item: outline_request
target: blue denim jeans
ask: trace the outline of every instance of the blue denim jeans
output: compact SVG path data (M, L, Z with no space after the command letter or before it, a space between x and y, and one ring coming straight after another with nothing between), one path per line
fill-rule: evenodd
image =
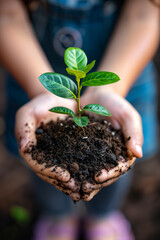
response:
M53 2L59 2L63 3L67 1L53 1L49 0L49 9L38 8L35 12L31 14L31 20L38 39L44 51L55 71L60 73L65 74L65 67L63 59L64 50L69 46L80 47L87 53L89 63L96 58L96 65L94 70L97 69L113 30L118 18L119 12L116 2L121 1L98 1L96 5L85 8L80 7L70 8L65 5L61 5L53 4ZM144 141L143 150L145 159L155 154L158 148L158 132L157 109L157 101L156 72L153 63L149 63L138 78L128 94L127 99L138 111L142 118ZM130 185L131 173L129 171L115 183L110 186L103 189L90 202L85 204L89 215L93 215L97 217L106 215L108 212L119 208ZM60 216L71 213L74 209L74 205L71 199L55 188L34 175L33 185L35 193L43 210L55 216ZM28 101L26 94L10 75L8 75L6 88L7 92L7 100L6 123L8 127L6 133L6 144L12 153L18 154L17 145L14 134L14 126L15 122L14 118L16 110Z

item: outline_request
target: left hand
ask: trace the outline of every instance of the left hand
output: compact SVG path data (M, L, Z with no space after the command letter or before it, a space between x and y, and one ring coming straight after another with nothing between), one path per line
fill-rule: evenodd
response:
M84 193L82 197L83 200L88 201L92 199L93 197L102 187L107 186L118 180L119 177L128 170L130 166L134 163L136 157L141 158L142 156L142 148L143 138L142 129L141 118L139 114L133 107L133 106L122 97L116 93L108 90L103 86L101 87L92 87L88 88L84 94L81 99L81 106L83 107L88 104L92 103L101 105L107 108L112 116L108 118L111 121L112 125L115 129L122 129L123 134L126 141L126 146L132 158L127 162L123 161L119 162L118 166L108 171L105 169L102 170L100 175L98 174L95 175L95 181L98 183L94 185L89 183L84 183L82 189ZM129 141L126 140L130 137Z
M45 181L53 185L60 190L67 194L75 201L80 200L80 192L79 194L80 186L76 184L73 178L72 179L68 171L54 165L54 166L47 168L45 162L44 164L40 164L32 158L31 152L29 151L32 147L37 142L35 132L42 122L46 123L50 121L57 121L58 117L64 118L64 115L54 114L48 111L51 107L58 106L64 106L68 107L74 111L76 111L76 106L75 101L71 100L65 100L54 95L50 93L44 93L39 95L27 103L23 106L17 111L16 116L15 132L19 146L19 153L24 159L27 163L38 176Z

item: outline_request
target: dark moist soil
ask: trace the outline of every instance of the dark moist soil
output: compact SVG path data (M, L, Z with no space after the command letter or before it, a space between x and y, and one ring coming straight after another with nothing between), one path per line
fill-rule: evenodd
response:
M54 165L60 166L64 169L67 169L76 182L81 182L86 180L91 183L94 183L94 175L99 172L103 169L109 170L113 168L118 165L118 161L128 161L129 159L125 145L123 136L120 130L116 131L112 128L111 124L105 120L99 120L95 122L95 119L90 119L88 124L85 128L78 127L70 117L66 120L58 120L56 123L52 121L45 125L42 122L40 127L36 130L37 146L32 146L31 150L32 158L40 164L46 163L46 169Z

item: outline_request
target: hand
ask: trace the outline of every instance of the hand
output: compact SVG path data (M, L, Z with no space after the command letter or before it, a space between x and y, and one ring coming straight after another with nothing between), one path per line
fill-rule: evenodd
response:
M119 162L118 166L108 171L105 169L102 170L100 174L98 172L95 176L95 181L98 183L94 185L89 183L83 183L82 189L84 193L82 197L86 202L92 199L94 195L98 193L101 188L109 185L118 180L119 176L126 172L132 165L137 157L140 158L142 157L142 144L143 140L142 129L141 118L137 111L133 107L130 103L116 93L107 91L105 87L92 87L88 88L84 94L81 99L81 103L82 107L90 103L98 104L102 105L108 109L112 116L108 118L111 121L112 125L116 130L121 128L125 138L126 142L126 146L131 159L127 163L123 159ZM129 136L130 140L128 141Z
M59 167L53 166L47 169L44 164L38 164L38 162L32 159L31 154L24 152L32 145L36 145L36 138L35 133L36 129L40 126L41 122L47 123L51 120L56 121L58 117L64 118L64 115L60 115L54 114L47 110L55 106L65 106L75 111L76 107L75 101L71 100L68 100L57 97L50 93L46 93L38 96L23 106L17 111L16 116L16 122L15 131L16 135L19 145L19 150L20 154L25 160L35 173L44 180L53 185L70 196L74 200L76 201L80 199L80 195L79 192L80 186L75 185L74 179L70 178L70 175L68 171L65 171ZM56 171L52 170L56 167Z

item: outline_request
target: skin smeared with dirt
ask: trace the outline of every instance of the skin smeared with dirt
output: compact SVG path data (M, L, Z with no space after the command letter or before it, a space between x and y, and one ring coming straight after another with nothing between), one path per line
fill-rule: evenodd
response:
M99 120L98 122L93 119L91 119L88 125L84 128L78 127L70 117L66 120L58 120L56 123L52 121L45 125L42 123L40 127L36 131L37 144L30 147L26 152L31 153L32 159L38 162L38 164L45 164L45 167L48 168L54 166L60 167L70 172L71 176L75 181L78 188L81 188L82 183L86 182L91 185L96 183L95 178L99 174L102 169L106 169L108 171L116 167L118 172L118 166L121 162L125 166L126 162L126 170L128 170L128 166L127 162L134 156L129 156L128 152L125 146L124 138L120 130L117 131L113 129L110 123L105 120ZM60 188L60 183L57 182ZM56 167L54 169L56 172Z

